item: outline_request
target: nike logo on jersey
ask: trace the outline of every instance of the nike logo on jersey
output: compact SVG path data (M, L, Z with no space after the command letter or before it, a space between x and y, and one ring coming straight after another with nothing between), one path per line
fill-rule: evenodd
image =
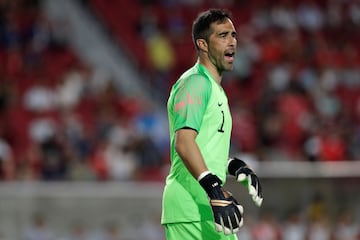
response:
M218 106L221 107L223 103L221 102L222 103L218 102Z

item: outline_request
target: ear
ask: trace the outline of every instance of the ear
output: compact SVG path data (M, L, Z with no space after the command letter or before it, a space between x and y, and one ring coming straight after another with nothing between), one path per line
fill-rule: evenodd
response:
M198 39L197 38L196 43L200 50L204 51L205 52L209 51L208 50L208 45L205 39Z

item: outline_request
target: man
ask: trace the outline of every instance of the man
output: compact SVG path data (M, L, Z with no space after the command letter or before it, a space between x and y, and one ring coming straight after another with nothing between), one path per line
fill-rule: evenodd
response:
M261 189L258 179L251 169L242 161L236 158L228 160L232 122L226 95L221 86L221 80L223 72L232 70L234 62L234 56L236 48L236 32L229 14L225 11L217 9L212 9L200 14L194 22L192 31L193 39L198 55L198 60L194 66L185 72L173 86L168 101L168 112L171 147L171 169L166 181L163 197L162 225L164 225L167 239L187 239L237 239L235 234L242 225L242 208L230 194L222 188L227 173L234 175L238 180L247 184L249 191L257 205L261 205L262 199Z

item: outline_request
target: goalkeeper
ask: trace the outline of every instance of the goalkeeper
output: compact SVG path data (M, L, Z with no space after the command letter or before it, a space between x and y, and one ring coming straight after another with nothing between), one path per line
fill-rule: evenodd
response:
M198 55L198 60L195 65L186 71L172 87L168 101L168 113L171 147L171 166L164 190L162 206L162 222L164 226L167 239L175 240L204 239L208 240L217 239L236 239L236 233L243 224L242 207L229 192L223 189L227 173L235 176L238 181L245 183L255 203L260 206L262 202L262 195L259 180L250 168L240 159L228 159L232 122L227 97L221 85L221 80L223 72L232 70L236 48L236 32L229 14L224 10L212 9L201 13L193 23L192 31L193 39Z

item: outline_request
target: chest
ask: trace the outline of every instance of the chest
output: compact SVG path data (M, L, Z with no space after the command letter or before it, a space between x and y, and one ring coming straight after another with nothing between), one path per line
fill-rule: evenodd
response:
M207 123L209 128L211 128L219 133L230 133L232 126L232 120L227 98L226 94L220 86L214 85L212 91L204 117L203 123Z

